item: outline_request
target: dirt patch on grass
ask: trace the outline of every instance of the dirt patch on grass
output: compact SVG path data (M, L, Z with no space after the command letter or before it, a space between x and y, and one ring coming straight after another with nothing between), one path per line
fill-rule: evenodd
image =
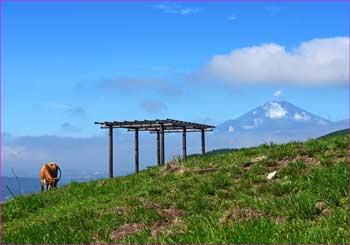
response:
M258 219L263 217L268 218L277 223L282 223L286 221L286 217L277 216L279 217L272 216L262 211L257 210L252 208L236 208L225 213L224 215L219 221L221 224L238 222L243 221L248 221L254 219Z
M283 168L292 163L294 163L298 161L301 161L305 162L307 166L312 166L319 165L320 163L316 158L307 156L308 155L298 155L292 159L288 159L288 158L280 160L277 161L277 164L278 165L269 167L269 171L277 171Z
M152 224L150 229L151 231L151 235L153 239L157 237L158 235L167 234L169 235L173 233L171 228L172 228L176 225L178 225L180 229L178 229L176 233L180 233L180 232L184 231L185 227L183 223L181 218L184 216L184 212L185 211L170 207L168 208L164 208L159 205L154 203L151 203L146 205L147 208L151 208L156 210L158 213L162 215L163 219L162 221Z
M299 155L295 157L292 161L293 162L299 161L303 161L307 164L310 164L315 165L319 164L319 160L318 162L314 157L312 157L305 155Z
M116 208L110 210L110 211L115 214L119 215L124 214L128 211L128 208L126 207L118 207Z
M180 159L175 159L171 161L163 167L161 174L163 176L170 174L174 172L176 172L180 174L182 174L188 171L185 167L181 165L181 163Z
M127 236L129 236L137 233L143 230L144 230L144 226L142 224L134 223L132 224L125 224L110 233L110 239L113 241L118 241L122 240Z
M196 173L200 174L214 172L220 169L217 168L207 168L203 169L195 170L194 173Z
M278 216L276 217L270 217L275 223L280 224L284 223L288 220L287 219L286 217Z
M172 228L176 225L178 225L179 230L178 228L176 232L177 233L183 232L185 227L181 219L181 218L184 214L183 210L179 210L174 208L170 208L166 209L162 209L158 211L164 216L164 220L160 222L158 222L152 225L151 230L151 235L153 239L160 235L166 234L169 235L173 234Z
M250 208L244 208L240 209L235 209L228 212L224 215L224 216L220 221L220 223L223 223L233 221L243 221L250 220L254 218L258 218L263 216L264 214L264 213L254 209Z
M126 236L130 236L143 231L146 229L150 229L152 239L155 239L157 236L165 234L170 235L175 233L179 233L184 232L186 227L181 218L184 216L184 212L185 211L170 207L166 208L162 207L158 204L154 203L145 204L145 208L149 209L153 209L157 211L163 218L161 221L157 222L147 225L137 223L129 224L125 224L110 233L110 240L114 241L118 241L123 240ZM116 213L123 213L129 210L123 207L119 207L113 210Z
M254 218L259 218L265 215L263 212L250 208L239 208L228 211L220 220L220 223L225 223L241 221L246 221L250 220Z
M292 159L284 159L277 161L278 166L275 167L278 167L285 166L291 163L294 163L298 161L302 161L306 163L307 164L317 164L320 162L318 161L317 161L315 157L311 157L306 155L298 155Z
M267 156L263 155L264 156L261 156L253 158L246 162L242 164L243 169L245 170L249 170L252 164L259 162L263 160L267 159Z
M239 182L241 180L241 176L239 175L235 175L233 178L235 182Z

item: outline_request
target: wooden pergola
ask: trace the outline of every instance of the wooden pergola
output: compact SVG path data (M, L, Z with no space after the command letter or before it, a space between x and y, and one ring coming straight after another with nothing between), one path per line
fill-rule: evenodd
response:
M100 125L104 129L109 129L109 177L113 179L113 128L123 128L135 132L135 170L137 174L139 171L139 131L148 131L151 133L156 134L157 138L157 165L164 165L165 153L164 149L165 145L164 134L167 133L182 133L182 139L183 159L186 159L187 154L186 143L186 133L193 132L201 132L201 141L202 155L205 155L205 131L213 131L214 126L189 122L170 119L161 120L155 119L157 120L129 121L97 122L94 123Z

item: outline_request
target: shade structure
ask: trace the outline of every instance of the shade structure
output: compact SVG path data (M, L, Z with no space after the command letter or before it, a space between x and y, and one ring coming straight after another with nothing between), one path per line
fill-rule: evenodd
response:
M162 120L156 119L157 120L129 121L116 121L94 122L97 124L103 129L109 129L109 177L112 178L113 176L113 128L123 128L135 132L135 169L136 173L139 172L139 131L148 131L157 135L157 165L164 165L165 157L165 140L164 133L182 133L182 147L183 153L182 155L183 159L186 159L187 153L186 138L186 134L190 132L201 132L201 141L202 155L205 155L205 132L212 131L215 126L184 121L169 119Z

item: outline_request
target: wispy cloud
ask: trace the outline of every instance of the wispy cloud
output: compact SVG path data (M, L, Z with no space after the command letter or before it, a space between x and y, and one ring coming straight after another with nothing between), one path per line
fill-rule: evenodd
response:
M153 7L162 11L165 13L170 14L174 14L183 16L192 15L197 13L201 11L200 10L199 8L187 7L183 7L185 6L181 5L174 3L162 3L164 4L159 4L153 5Z
M227 20L232 21L234 21L238 19L238 17L234 14L227 16Z
M186 76L190 74L192 72L188 69L180 68L175 68L168 66L161 65L157 66L158 65L155 65L151 66L143 66L137 67L138 69L143 70L155 72L159 73L165 73L171 75L175 75Z
M193 118L193 121L201 123L206 124L216 125L218 122L215 117L211 116L202 116L204 117L199 117Z
M48 156L48 152L44 149L30 149L30 146L28 147L22 145L12 144L10 145L5 145L1 148L1 152L3 160L6 164L10 162L12 163L15 162L23 162L27 163L29 158L34 161L41 161L46 158L47 160Z
M165 103L159 101L151 100L144 100L139 106L141 109L149 113L157 113L162 112L167 110L167 107Z
M75 133L80 132L80 128L68 122L63 122L65 123L61 124L61 129L66 132L71 133Z
M282 95L282 91L280 90L278 90L274 92L273 95L274 97L278 98Z
M162 78L153 78L131 77L127 77L123 78L117 78L113 79L101 80L97 82L97 87L101 89L109 91L113 90L118 91L124 93L131 93L148 90L152 90L160 94L174 96L179 95L183 92L179 87L172 84L169 80Z
M53 109L66 110L71 108L70 106L64 103L55 101L50 101L43 104L46 107Z
M43 106L52 109L62 111L67 115L70 116L77 116L82 117L86 115L86 110L82 107L78 106L76 107L69 105L65 103L54 101L50 101L45 103L44 102Z
M66 108L65 112L67 115L72 116L84 117L86 114L86 110L82 107L72 107L67 109Z

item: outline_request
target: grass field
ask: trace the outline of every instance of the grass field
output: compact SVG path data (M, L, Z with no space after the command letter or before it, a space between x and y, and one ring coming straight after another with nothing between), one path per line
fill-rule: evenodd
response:
M151 168L134 175L85 183L73 183L53 191L21 197L2 204L2 243L349 243L349 232L347 228L348 211L347 186L347 150L348 140L346 134L301 143L295 142L282 145L270 144L252 148L213 154L207 157L193 156L183 162L176 158L166 166ZM278 171L272 180L267 180L266 176L273 171Z

